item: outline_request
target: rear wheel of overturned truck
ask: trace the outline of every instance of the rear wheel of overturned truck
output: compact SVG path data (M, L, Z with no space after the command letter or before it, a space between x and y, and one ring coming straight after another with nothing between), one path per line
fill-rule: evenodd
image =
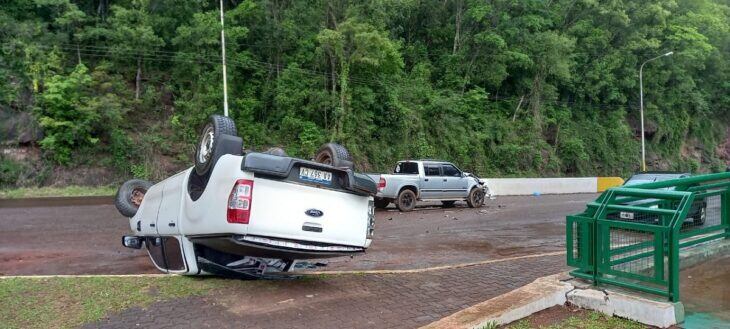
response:
M202 177L208 174L216 161L214 154L222 135L238 136L234 121L228 117L217 115L211 115L208 122L203 128L196 151L195 158L195 172Z

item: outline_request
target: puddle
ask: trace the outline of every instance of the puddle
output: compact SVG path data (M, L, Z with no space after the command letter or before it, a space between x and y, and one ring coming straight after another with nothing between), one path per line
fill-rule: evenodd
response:
M730 255L722 255L681 271L681 299L685 307L686 313L684 328L708 328L712 329L717 328L730 329Z
M730 322L727 320L719 318L711 314L703 313L687 313L685 317L685 321L682 326L682 328L691 329L699 328L706 329L726 329L730 328Z

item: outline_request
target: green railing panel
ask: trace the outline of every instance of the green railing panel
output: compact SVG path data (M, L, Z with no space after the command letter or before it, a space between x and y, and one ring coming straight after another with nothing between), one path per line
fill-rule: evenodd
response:
M730 173L720 173L609 189L602 194L593 202L588 203L585 213L566 217L566 244L568 265L576 268L571 274L591 281L595 284L610 284L664 296L674 301L679 300L679 256L681 249L714 240L730 237Z

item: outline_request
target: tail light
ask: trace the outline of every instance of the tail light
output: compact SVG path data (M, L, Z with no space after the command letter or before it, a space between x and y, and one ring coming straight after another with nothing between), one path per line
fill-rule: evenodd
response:
M238 179L233 187L229 197L227 213L227 221L230 223L248 224L249 223L252 200L253 180Z
M379 182L377 188L378 191L382 191L386 186L386 180L382 177L380 177Z
M375 213L374 201L371 199L368 204L368 223L366 233L366 238L371 239L373 236L375 220L374 212Z

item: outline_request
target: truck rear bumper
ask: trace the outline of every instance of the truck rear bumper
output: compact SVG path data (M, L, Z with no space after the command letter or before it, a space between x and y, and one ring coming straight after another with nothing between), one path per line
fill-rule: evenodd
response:
M190 240L194 243L206 246L213 249L232 254L244 256L287 259L308 259L325 258L349 255L364 252L365 248L361 247L331 244L315 243L304 241L292 240L259 236L251 235L225 235L220 236L190 237Z

